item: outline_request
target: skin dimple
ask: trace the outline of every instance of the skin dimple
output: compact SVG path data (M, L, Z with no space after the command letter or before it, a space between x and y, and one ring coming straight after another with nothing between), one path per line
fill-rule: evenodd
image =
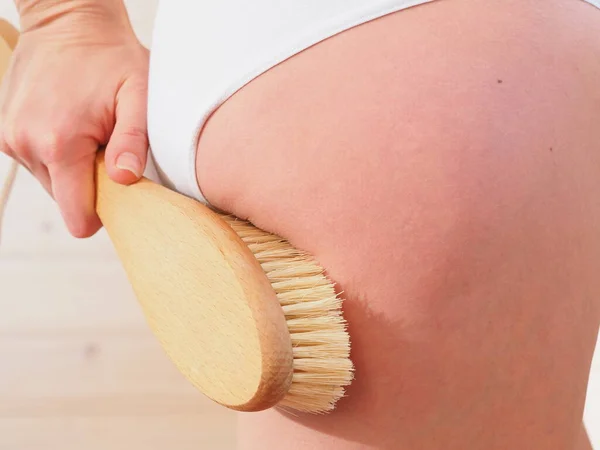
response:
M483 0L440 1L394 14L332 38L279 65L242 89L212 116L200 140L197 167L204 194L213 204L280 234L316 256L347 296L345 313L350 325L357 379L335 413L325 417L286 416L276 411L240 416L240 448L388 449L569 448L579 434L589 365L600 320L600 282L596 276L600 263L600 196L599 109L590 88L600 85L599 44L591 41L600 29L600 13L582 2L569 0L509 0L492 4Z

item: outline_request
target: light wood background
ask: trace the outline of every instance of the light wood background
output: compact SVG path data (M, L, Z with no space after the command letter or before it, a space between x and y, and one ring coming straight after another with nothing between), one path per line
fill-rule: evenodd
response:
M25 171L21 171L9 206L0 248L0 450L108 450L194 449L225 450L234 449L235 414L214 405L193 389L172 366L149 331L110 243L104 232L89 240L75 240L66 233L59 215L49 197ZM600 450L600 354L593 369L586 411L586 423L596 447ZM151 46L151 31L157 0L128 0L127 4L137 33L146 45ZM0 0L0 16L17 23L17 17L11 0ZM4 179L8 165L5 157L0 154L0 180Z

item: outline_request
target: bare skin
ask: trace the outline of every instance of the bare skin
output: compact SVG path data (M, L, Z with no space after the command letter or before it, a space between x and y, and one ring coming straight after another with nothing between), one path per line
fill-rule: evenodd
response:
M588 376L600 319L600 79L600 11L578 0L443 0L394 14L346 32L291 58L246 86L214 114L200 138L197 167L202 190L211 203L291 240L294 245L314 253L348 297L344 311L349 321L358 376L336 412L324 417L288 416L276 410L239 416L239 449L354 449L591 449L581 424Z

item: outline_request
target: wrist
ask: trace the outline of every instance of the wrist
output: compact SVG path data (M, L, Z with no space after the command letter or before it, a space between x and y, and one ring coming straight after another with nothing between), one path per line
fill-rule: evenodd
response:
M60 29L64 32L77 35L94 33L96 30L110 28L126 28L130 30L130 25L128 15L122 0L16 0L16 4L20 18L21 33L46 28Z

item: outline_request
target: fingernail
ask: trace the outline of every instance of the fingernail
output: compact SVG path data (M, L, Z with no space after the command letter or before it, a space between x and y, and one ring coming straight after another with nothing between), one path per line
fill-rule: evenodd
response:
M134 174L138 179L142 174L142 165L140 159L136 155L132 153L127 152L120 154L116 161L116 166L118 169L127 170Z

